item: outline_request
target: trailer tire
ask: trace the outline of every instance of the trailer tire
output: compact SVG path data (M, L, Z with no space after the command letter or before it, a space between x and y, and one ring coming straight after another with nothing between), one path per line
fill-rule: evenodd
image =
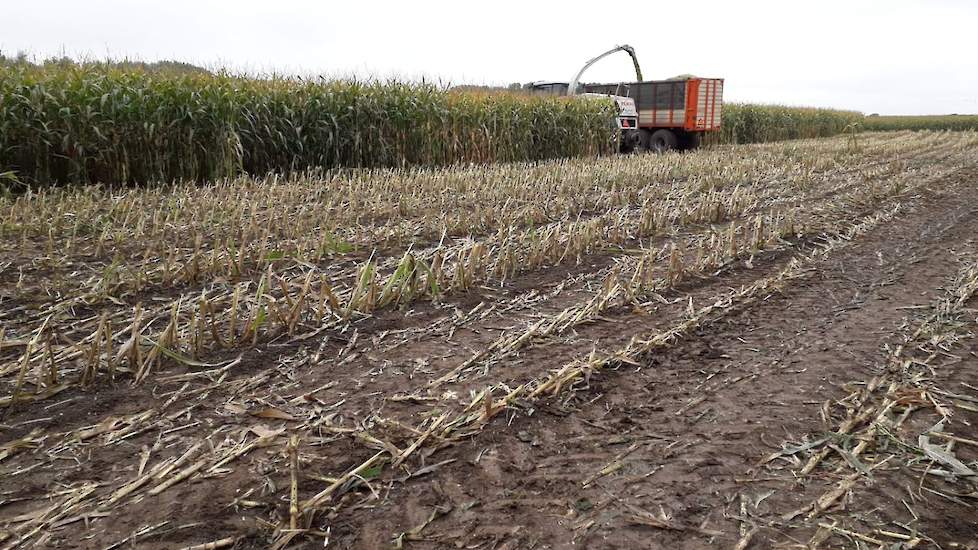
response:
M684 138L682 141L682 149L686 151L694 150L699 148L701 144L701 134L694 132L685 133Z
M652 132L650 130L643 128L639 128L636 133L636 138L637 138L634 151L637 153L647 153L651 151L651 136Z
M678 138L671 130L661 129L652 133L649 139L649 149L654 152L664 152L676 149L678 145Z

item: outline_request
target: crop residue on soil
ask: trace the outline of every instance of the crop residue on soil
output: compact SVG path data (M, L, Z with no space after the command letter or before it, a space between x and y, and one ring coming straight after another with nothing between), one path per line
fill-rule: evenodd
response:
M968 133L896 133L706 150L687 154L401 173L356 174L332 182L331 195L316 181L232 182L222 187L47 192L2 200L9 219L0 232L0 548L613 548L967 547L978 539L978 377L978 297L978 138Z

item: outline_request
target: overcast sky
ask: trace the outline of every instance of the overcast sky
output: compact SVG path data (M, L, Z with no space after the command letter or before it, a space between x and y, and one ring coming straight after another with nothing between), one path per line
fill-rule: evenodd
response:
M503 84L541 80L568 81L586 60L622 42L635 46L646 80L685 74L726 78L726 100L834 107L889 114L978 113L978 1L960 0L696 1L539 1L311 0L173 0L149 2L129 0L0 0L0 51L9 56L21 50L42 57L60 54L101 58L175 59L212 67L228 66L238 70L369 76L430 77L453 83ZM620 53L599 62L584 76L586 81L621 81L635 77L628 57Z

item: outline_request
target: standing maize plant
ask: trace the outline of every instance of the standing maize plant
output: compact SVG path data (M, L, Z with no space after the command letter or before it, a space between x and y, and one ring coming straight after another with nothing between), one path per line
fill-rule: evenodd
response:
M0 70L0 173L14 173L21 181L38 183L145 182L183 180L203 181L235 176L243 172L259 174L339 167L388 167L507 161L532 161L558 157L607 154L614 150L607 129L614 115L611 102L583 102L572 99L454 92L426 84L348 80L334 81L274 77L262 79L200 73L174 75L97 65L17 65Z
M784 106L726 103L723 112L723 128L710 140L725 143L755 143L794 139L826 137L840 134L853 124L862 122L864 117L859 112L829 109Z
M965 131L978 130L978 115L961 115L930 115L908 116L887 116L871 115L866 117L864 124L865 129L872 131L887 131L910 130L916 131L927 130L938 131L942 130L955 131Z

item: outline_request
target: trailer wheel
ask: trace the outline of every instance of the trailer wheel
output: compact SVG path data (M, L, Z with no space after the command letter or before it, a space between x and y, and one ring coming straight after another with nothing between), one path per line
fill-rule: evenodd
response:
M685 134L682 145L682 149L689 151L694 150L699 148L701 144L701 134L694 132L689 132Z
M634 151L637 153L646 153L651 151L651 131L645 128L639 128L636 133L636 139Z
M649 149L655 152L664 152L676 149L678 142L677 136L672 131L664 129L661 129L653 132L649 140Z

